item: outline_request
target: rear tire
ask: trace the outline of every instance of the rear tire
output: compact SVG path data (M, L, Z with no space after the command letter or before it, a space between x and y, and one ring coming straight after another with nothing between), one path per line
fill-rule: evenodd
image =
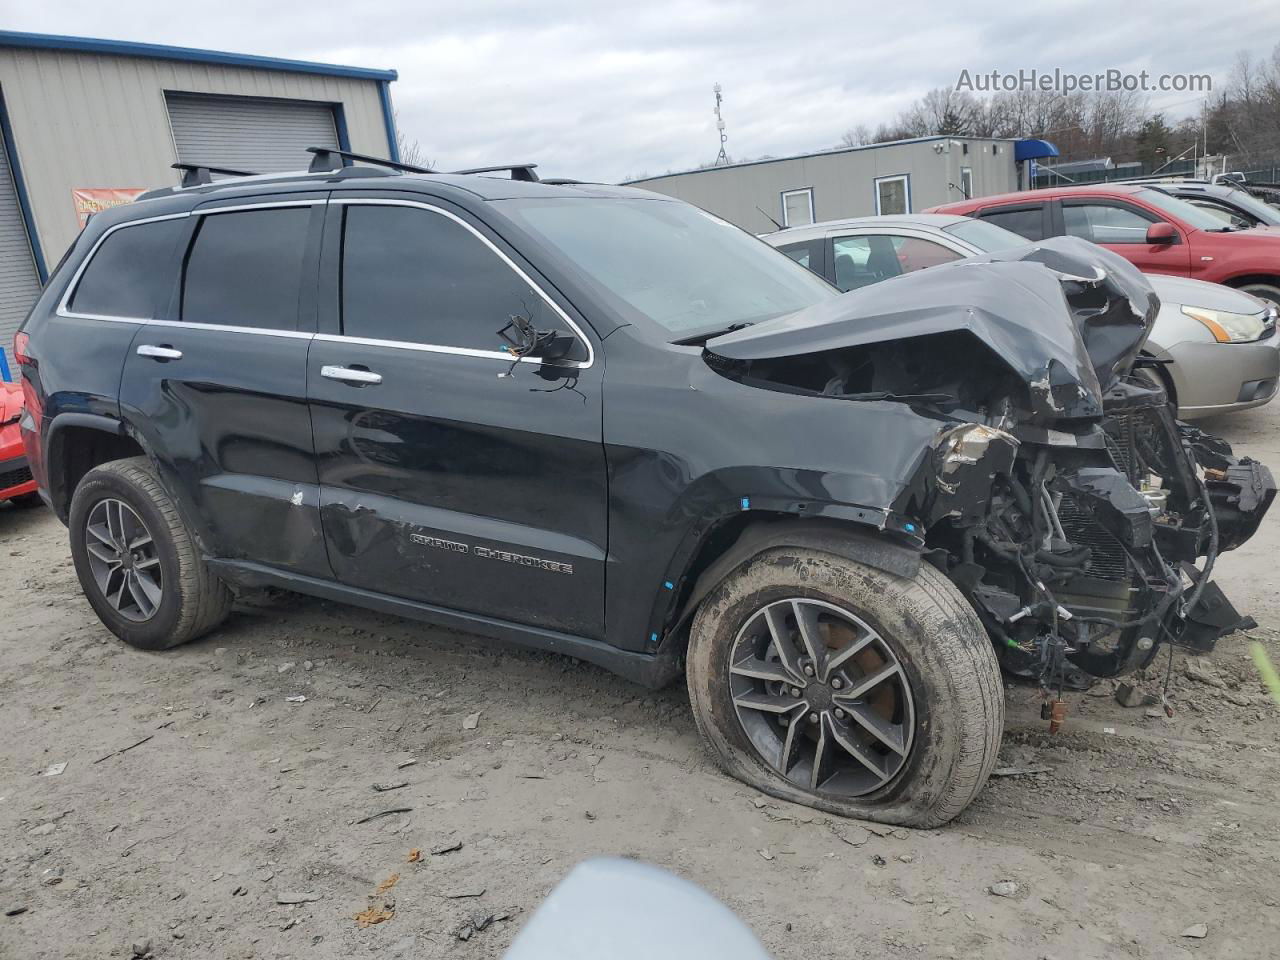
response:
M756 556L727 577L702 604L693 621L687 659L687 679L696 725L722 767L733 776L772 796L850 817L927 828L950 822L977 796L995 764L1004 726L1003 686L992 645L973 609L946 577L926 562L914 578L904 578L835 556L803 548L777 548ZM829 620L813 620L810 635L822 637L821 663L814 674L800 653L803 689L789 681L751 691L742 686L787 664L777 633L790 631L799 652L805 649L798 623L810 607ZM768 692L777 691L776 705L783 708L792 694L802 701L793 714L809 731L788 736L791 720L761 724L741 703L770 702ZM859 700L840 700L884 672L909 686L892 694L899 704L880 709L869 692ZM830 690L840 650L860 646L881 651L863 668L847 657L843 683ZM908 717L914 729L878 740L868 736L877 719L871 708L882 714L881 730L903 730ZM753 640L763 610L786 610L789 603L797 613L790 619L764 613L768 632ZM824 748L853 741L857 749L820 760ZM837 641L847 622L855 638L841 647ZM814 759L806 762L803 736L813 743ZM859 779L859 762L874 774ZM860 753L876 762L850 761ZM908 744L904 760L898 747Z
M85 595L103 623L124 642L143 650L164 650L183 644L213 629L227 616L233 599L229 590L209 569L147 458L139 457L107 463L88 472L76 488L70 508L69 523L72 558Z

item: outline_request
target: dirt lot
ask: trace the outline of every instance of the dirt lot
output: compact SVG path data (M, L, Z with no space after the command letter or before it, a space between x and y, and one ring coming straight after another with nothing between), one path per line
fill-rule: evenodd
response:
M576 861L601 853L634 856L668 867L711 890L746 920L776 957L1223 958L1275 957L1280 931L1280 813L1276 785L1280 711L1264 697L1242 636L1225 641L1211 660L1221 687L1186 678L1180 656L1172 686L1173 720L1115 704L1108 688L1073 697L1066 731L1049 737L1032 691L1012 689L1003 763L1048 772L996 778L960 821L933 832L888 831L768 801L718 773L699 745L681 686L652 695L586 665L553 656L500 649L474 639L326 603L291 597L242 607L216 635L167 655L128 650L102 629L81 596L68 557L65 530L46 512L0 508L0 658L0 914L0 947L0 958L130 957L148 942L156 957L494 957L504 951L523 920ZM1254 634L1280 660L1280 602L1276 594L1280 520L1272 516L1254 541L1220 561L1220 581L1261 626ZM1236 441L1238 449L1280 466L1280 406L1206 425ZM394 916L364 929L352 918L372 905ZM1017 883L1011 898L987 892L1001 880ZM1181 935L1198 922L1208 927L1202 940Z

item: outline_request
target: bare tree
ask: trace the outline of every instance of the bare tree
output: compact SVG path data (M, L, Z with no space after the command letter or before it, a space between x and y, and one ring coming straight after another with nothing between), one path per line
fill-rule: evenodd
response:
M867 145L873 141L871 132L867 126L863 124L859 124L844 133L841 138L841 145L849 147L857 147Z
M396 131L396 146L401 163L426 168L434 171L436 164L428 155L417 139L410 140L400 126L398 110L393 115Z

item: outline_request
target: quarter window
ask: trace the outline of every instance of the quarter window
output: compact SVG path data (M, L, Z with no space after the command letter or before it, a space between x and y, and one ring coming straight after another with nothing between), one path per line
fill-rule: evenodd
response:
M776 249L803 267L813 270L815 266L812 262L813 242L801 242L781 246Z
M84 272L69 303L72 312L105 316L147 319L154 317L162 302L172 293L174 276L170 258L184 225L182 220L177 219L132 225L116 229L103 240Z
M350 205L345 208L341 296L343 333L347 336L498 352L503 344L497 333L515 315L522 315L539 329L562 329L563 325L537 291L467 228L440 213L403 206Z
M291 207L202 215L185 265L180 318L189 323L226 325L281 330L297 330L299 299L311 207Z
M1019 235L1031 241L1043 240L1045 236L1042 207L1036 205L1013 208L990 208L980 212L980 218Z

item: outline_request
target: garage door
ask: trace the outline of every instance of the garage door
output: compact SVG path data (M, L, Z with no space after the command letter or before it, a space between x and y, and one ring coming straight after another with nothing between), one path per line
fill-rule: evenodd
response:
M40 284L27 234L25 223L22 218L11 168L2 141L0 141L0 340L11 375L17 375L12 352L12 343L14 335L40 293Z
M304 150L310 146L339 147L332 104L246 97L228 97L165 93L172 131L180 161L264 173L305 169L310 159Z

